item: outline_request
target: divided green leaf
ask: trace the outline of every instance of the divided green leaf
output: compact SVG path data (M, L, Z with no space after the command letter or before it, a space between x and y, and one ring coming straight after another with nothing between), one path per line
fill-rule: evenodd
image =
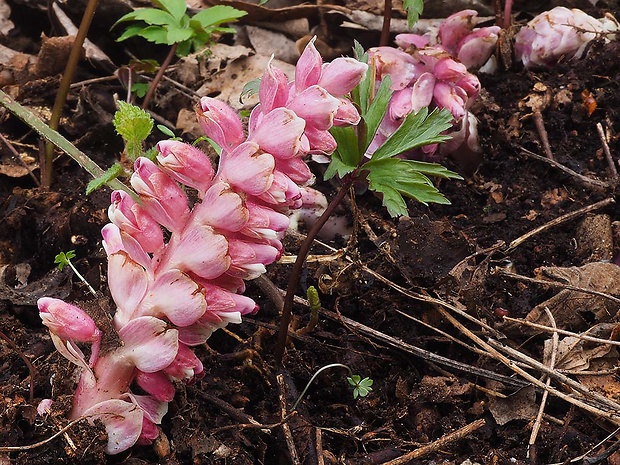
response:
M125 142L127 155L131 161L135 161L143 153L143 143L150 134L153 128L154 122L151 116L144 110L138 107L122 101L118 101L119 110L115 113L113 123L118 134L122 137Z
M404 8L407 12L408 24L409 29L411 29L414 23L418 21L423 11L424 4L424 0L404 0L403 4Z

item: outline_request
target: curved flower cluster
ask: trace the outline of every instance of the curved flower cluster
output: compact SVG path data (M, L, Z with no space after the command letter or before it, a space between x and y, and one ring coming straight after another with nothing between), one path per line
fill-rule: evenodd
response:
M149 443L159 434L157 427L174 395L174 380L190 380L203 372L203 365L190 348L205 342L215 329L241 321L241 316L256 310L256 304L244 295L244 280L254 279L266 271L265 266L277 260L282 252L281 236L289 224L288 212L303 205L305 187L313 178L304 158L309 153L331 154L336 145L328 131L335 124L356 124L360 117L352 104L343 97L361 81L367 65L344 57L324 65L312 42L299 59L294 82L288 83L282 71L269 65L260 85L260 104L252 113L246 138L239 117L225 104L205 96L200 103L197 116L206 134L222 148L217 172L204 152L178 141L163 141L158 144L157 164L145 158L138 158L130 183L139 196L139 201L122 191L113 192L108 214L111 222L102 229L103 242L108 258L108 285L117 308L112 323L119 341L104 350L101 330L82 309L56 299L44 298L39 301L40 314L60 352L82 369L70 417L100 418L108 433L107 453L118 453L137 443ZM87 363L76 342L92 343L90 359ZM192 206L181 185L195 189L199 200ZM134 382L146 395L132 393Z
M515 37L515 55L517 60L521 60L526 68L539 67L549 67L554 65L562 58L570 59L581 58L589 42L598 37L605 37L614 32L618 32L618 23L611 15L598 20L578 9L569 9L565 7L556 7L551 10L540 14L519 30Z

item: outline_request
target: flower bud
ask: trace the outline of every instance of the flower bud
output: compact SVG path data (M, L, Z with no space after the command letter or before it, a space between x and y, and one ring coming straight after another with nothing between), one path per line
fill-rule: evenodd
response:
M244 136L242 124L240 118L229 105L214 98L206 97L202 97L199 105L196 110L199 123L207 136L226 151L231 150L243 142Z
M124 191L113 191L111 197L111 203L108 209L108 216L112 222L122 230L136 239L145 251L151 253L160 248L163 244L163 233L160 226L129 194Z
M187 186L194 188L202 195L209 188L214 174L214 170L210 160L205 153L193 146L179 141L171 140L160 141L157 145L158 152L157 159L162 169L167 173L175 180Z

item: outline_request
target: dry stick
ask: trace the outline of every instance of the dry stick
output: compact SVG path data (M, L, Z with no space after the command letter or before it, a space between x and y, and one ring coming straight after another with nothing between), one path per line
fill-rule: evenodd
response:
M507 254L513 251L517 247L532 237L551 228L576 218L585 214L605 207L615 203L615 198L607 198L607 199L597 202L596 203L558 217L539 227L534 229L516 239L511 242L505 252Z
M322 431L320 427L316 427L315 432L316 453L317 457L317 465L324 465L325 463L323 454L322 437Z
M299 465L301 464L288 423L283 423L282 428L289 453L292 465ZM276 377L279 389L279 399L281 414L281 420L284 421L287 416L286 399L286 387L283 374L279 373Z
M608 299L616 303L620 304L620 299L612 295L594 290L554 281L542 280L521 275L510 272L503 269L497 269L496 273L509 278L524 282L546 285L552 287L556 287L569 290L581 292Z
M564 462L549 464L547 465L565 465L568 463L582 462L582 460L590 455L594 451L598 449L604 445L607 441L614 437L620 432L620 428L618 428L612 432L605 438L598 443L590 447L590 449L580 456L574 458Z
M620 341L608 340L591 336L576 333L569 331L551 327L535 323L522 319L512 318L506 316L502 318L506 321L517 323L551 333L555 333L580 339L586 341L617 346L620 346ZM578 371L581 373L586 373L582 371ZM613 372L616 370L610 370Z
M618 177L618 173L616 168L614 159L613 158L608 144L606 135L600 122L596 124L597 131L599 135L602 145L603 149L611 174L612 179L616 179Z
M532 116L535 125L538 133L545 153L548 159L555 162L555 158L551 149L550 144L548 138L548 134L545 127L543 118L542 113L538 110L534 110Z
M235 420L243 424L252 424L259 428L264 427L259 423L253 417L238 409L221 399L217 397L195 388L191 390L199 397L215 405ZM265 426L261 431L269 434L269 426Z
M476 335L457 320L447 311L442 306L436 306L437 310L452 324L466 335L473 341L488 352L491 356L525 379L539 388L545 390L558 397L593 414L607 419L617 426L620 426L620 413L612 413L615 412L620 412L620 405L605 399L607 405L614 405L609 412L593 406L580 399L564 393L552 387L548 387L538 379L530 374L520 367L512 360L498 351L495 346L509 352L514 356L514 352L521 356L520 359L526 359L530 362L532 367L553 377L570 386L583 393L585 391L589 394L595 396L581 385L575 382L569 378L558 373L550 370L544 365L502 344L498 341L491 339L486 342Z
M398 458L384 463L383 465L406 465L411 461L422 457L434 452L439 451L449 445L464 438L485 425L486 423L484 419L479 419L451 433L447 434L430 444L421 447Z
M607 182L587 177L576 172L556 161L539 155L526 149L523 147L519 146L519 150L524 154L537 160L547 163L569 175L586 187L598 191L607 189L611 187L609 183Z
M175 55L178 43L174 43L171 47L168 54L159 69L158 72L153 80L150 84L146 95L143 101L142 106L143 109L146 109L151 100L160 81Z
M539 432L549 392L548 389L551 383L551 377L547 375L546 384L547 389L543 392L537 416L533 425L528 445L526 458L530 458L530 453L534 446ZM554 370L555 366L559 342L559 336L555 331L552 338L552 350L549 365L549 370ZM554 329L557 329L556 323L553 315L549 308L545 307L545 312Z

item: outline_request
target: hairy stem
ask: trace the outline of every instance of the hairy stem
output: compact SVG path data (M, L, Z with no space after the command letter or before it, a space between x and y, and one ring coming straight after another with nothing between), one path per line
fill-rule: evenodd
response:
M349 176L343 183L335 197L331 201L324 212L319 218L309 231L305 239L301 245L288 282L278 333L278 339L275 351L276 364L281 364L284 354L294 301L295 293L303 270L303 266L312 244L317 235L342 200L347 194L355 178L354 176Z
M77 65L82 55L83 49L83 45L99 2L99 0L89 0L85 10L74 42L72 46L65 70L63 74L50 119L49 125L54 131L58 130L61 115ZM51 184L54 147L52 143L48 141L45 148L45 160L41 167L41 183L44 188L49 188Z
M146 109L151 100L154 95L155 91L165 72L175 55L178 44L176 43L171 46L171 47L169 52L159 69L158 72L153 80L150 84L146 95L142 104L142 108Z

